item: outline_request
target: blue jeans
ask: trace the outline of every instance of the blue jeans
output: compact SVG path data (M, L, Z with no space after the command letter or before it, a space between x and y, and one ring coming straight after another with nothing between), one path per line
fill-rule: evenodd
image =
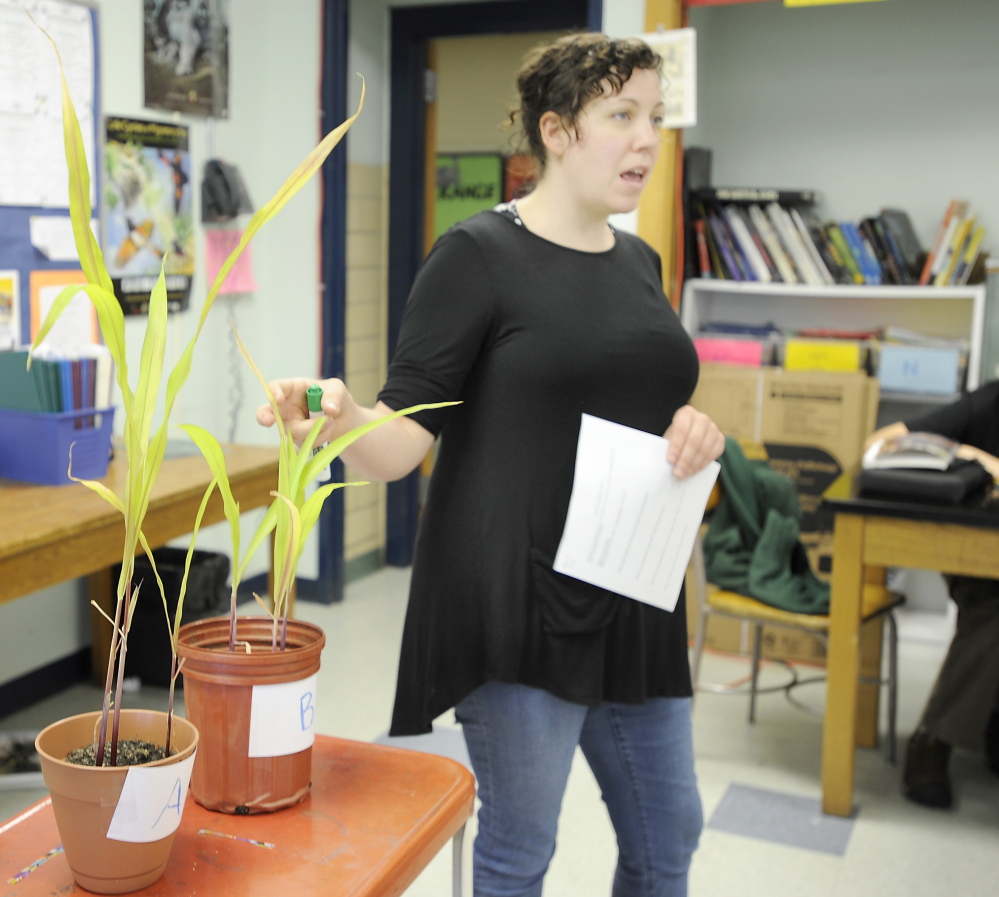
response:
M691 727L691 701L687 698L656 698L639 705L609 703L593 708L573 704L528 686L489 682L456 705L456 718L462 725L481 800L473 859L474 897L541 897L543 880L555 849L557 822L575 748L578 743L598 783L618 839L619 854L612 897L682 897L687 893L687 872L702 826L702 810L695 779Z

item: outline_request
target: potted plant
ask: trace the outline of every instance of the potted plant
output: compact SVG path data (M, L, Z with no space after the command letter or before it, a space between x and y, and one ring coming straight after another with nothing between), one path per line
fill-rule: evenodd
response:
M121 709L121 691L129 625L140 590L132 582L135 552L142 550L154 560L142 528L150 495L165 453L169 417L175 401L190 372L194 348L219 288L250 239L316 171L361 110L327 135L285 182L276 195L253 216L238 246L223 266L205 301L196 331L167 379L161 422L154 431L153 418L163 378L167 323L166 289L162 272L152 292L136 385L130 386L123 316L97 242L90 229L90 179L79 125L63 72L62 79L63 120L70 193L70 214L78 254L87 282L83 288L95 306L102 335L115 363L124 419L125 488L120 497L98 481L73 478L103 497L123 515L125 530L103 709L53 723L37 735L36 744L68 863L79 885L100 893L126 893L149 885L162 874L183 809L199 736L196 726L169 713ZM73 285L58 295L31 348L35 350L80 287ZM77 748L89 749L92 766L69 762L66 757ZM194 527L195 535L214 483L206 493ZM126 752L133 752L132 766L123 766ZM158 747L158 759L150 761L150 751ZM82 821L74 820L75 812L82 809Z
M194 766L191 788L195 801L211 810L240 814L268 812L295 805L307 796L311 781L311 750L315 733L317 678L325 635L318 626L289 618L297 567L308 536L318 520L323 503L337 489L350 484L326 483L309 494L310 483L347 447L362 436L396 417L452 403L413 406L356 428L321 448L313 448L323 421L316 420L306 440L298 447L283 424L274 398L264 378L237 334L236 341L273 407L279 433L279 483L273 501L239 562L239 509L229 487L221 446L208 431L192 426L184 427L209 463L222 497L232 537L233 573L229 616L192 622L180 628L175 650L183 659L186 713L202 734L204 748ZM236 599L239 582L253 553L270 533L274 532L274 592L270 609L255 595L267 616L236 617Z

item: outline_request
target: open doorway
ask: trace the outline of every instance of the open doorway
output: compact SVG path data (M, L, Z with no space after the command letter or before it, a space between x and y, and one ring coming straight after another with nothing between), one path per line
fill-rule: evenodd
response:
M602 0L505 0L501 1L392 9L391 33L388 291L388 343L390 359L394 351L406 298L426 251L427 129L428 72L433 40L474 35L518 35L601 29ZM405 479L389 485L386 495L386 563L397 566L408 566L412 561L420 498L420 471L415 472ZM466 100L475 96L474 81L461 86Z

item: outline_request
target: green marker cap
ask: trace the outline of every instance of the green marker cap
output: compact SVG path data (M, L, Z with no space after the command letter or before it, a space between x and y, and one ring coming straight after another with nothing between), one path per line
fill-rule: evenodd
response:
M323 393L322 388L316 384L309 387L306 392L308 408L310 413L317 412L322 412L321 402Z

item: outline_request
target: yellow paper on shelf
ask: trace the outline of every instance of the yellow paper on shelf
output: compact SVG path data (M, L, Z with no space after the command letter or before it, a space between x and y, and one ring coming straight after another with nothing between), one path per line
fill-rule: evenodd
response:
M821 340L787 339L785 343L784 356L784 368L788 370L805 371L847 372L860 370L862 358L860 342L844 340Z
M883 2L883 0L784 0L784 5L789 8L798 7L805 7L851 3L868 2Z

